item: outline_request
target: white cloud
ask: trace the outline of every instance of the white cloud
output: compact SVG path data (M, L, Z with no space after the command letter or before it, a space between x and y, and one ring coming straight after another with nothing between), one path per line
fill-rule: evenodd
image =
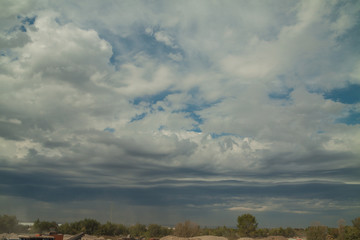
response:
M356 25L355 17L358 10L340 11L338 17L329 18L337 2L305 1L297 3L282 3L277 6L265 3L245 2L210 3L189 1L179 4L159 3L115 3L111 6L104 3L90 2L84 6L80 3L53 3L33 6L11 5L9 15L1 11L7 21L1 25L12 27L20 21L11 19L19 12L27 16L37 16L34 26L25 32L15 31L10 34L0 33L0 46L5 49L0 57L0 93L0 140L1 156L7 164L29 164L29 172L39 167L49 170L55 163L73 183L81 186L89 184L118 187L188 186L210 182L217 186L223 181L247 184L274 184L285 181L302 184L307 181L321 181L358 182L357 176L344 174L343 169L358 168L360 137L357 125L340 124L335 120L347 116L350 106L324 98L320 92L358 80L359 64L354 60L356 53L347 58L349 48L339 45L338 39ZM224 207L232 211L245 211L266 212L274 208L280 211L282 207L269 200L266 205L245 200L245 205L236 201ZM312 207L310 202L304 210L290 204L283 210L293 213L306 213ZM74 165L84 170L80 173L69 167ZM154 36L150 44L142 35ZM163 51L164 45L171 47L174 52ZM353 104L350 109L358 111L358 106ZM326 175L328 171L337 172L332 176ZM203 132L192 132L197 127ZM96 179L91 177L95 173L99 174ZM111 133L103 130L113 128ZM187 205L197 206L196 202Z
M179 53L173 54L174 53L169 53L169 55L168 55L172 60L177 61L182 61L183 60L183 56Z
M163 31L159 31L154 33L154 36L157 41L162 42L166 45L171 47L175 47L173 41L173 39L167 34Z
M246 27L239 23L234 26L228 23L236 15L232 12L211 30L204 27L194 34L196 41L184 38L190 35L191 24L195 22L202 26L209 23L202 21L212 14L212 9L203 9L199 16L186 13L192 16L192 21L178 21L180 29L173 29L174 25L164 25L164 30L156 31L150 27L145 27L145 33L154 36L156 40L172 47L176 47L175 42L180 42L184 52L192 57L194 53L205 54L213 64L208 68L184 73L175 65L177 61L184 61L182 54L167 54L175 63L159 63L144 51L140 51L126 62L120 64L117 70L108 63L112 53L112 46L93 29L83 29L75 24L86 22L86 16L73 17L74 22L59 24L55 19L63 16L53 11L38 12L35 24L36 29L27 32L32 41L17 50L19 61L11 62L7 68L18 82L28 86L17 90L17 95L7 94L14 102L7 105L34 117L36 112L52 114L48 124L58 127L71 126L77 130L88 128L102 130L110 126L116 129L114 135L120 137L124 134L145 133L143 141L153 138L162 139L160 132L155 135L146 135L164 127L175 136L183 136L190 141L205 146L197 150L187 163L192 165L203 164L209 157L215 166L229 169L234 167L240 162L242 166L258 166L253 162L263 157L271 145L273 150L281 152L290 149L299 153L307 153L313 147L348 151L350 150L335 146L328 129L339 126L332 124L345 108L342 104L323 99L321 95L305 91L306 83L312 83L313 77L298 79L290 77L282 82L276 79L280 73L292 77L297 70L300 74L304 74L296 64L302 64L309 60L317 60L313 56L334 45L333 38L326 42L327 27L331 25L321 17L327 15L332 5L315 2L299 4L295 9L297 13L294 23L280 26L272 38L266 40L257 35L268 26L269 19L277 19L274 13L260 17L255 25L261 29ZM233 137L202 141L185 133L197 123L185 112L181 112L189 104L201 104L195 101L218 102L195 112L205 121L199 125L205 133L229 133L245 137L250 148L245 151L243 147L246 141ZM152 107L146 103L135 106L130 103L134 98L145 95L151 96L167 89L183 91L168 96ZM287 104L285 100L269 100L268 94L282 86L295 87ZM245 45L229 54L231 46L237 48L235 41L242 42ZM143 113L147 114L144 119L130 123L132 118ZM10 78L6 76L4 82L8 89L16 89L15 85L9 85ZM186 92L193 88L199 88L196 98ZM104 26L112 29L114 23L110 17ZM269 13L255 4L250 6L258 11ZM170 14L154 18L156 22L168 18ZM324 79L317 79L319 86L338 83L323 83ZM246 32L245 36L236 31L236 27L240 27ZM246 22L252 17L245 14L241 18ZM22 108L16 103L20 100L26 103ZM320 130L326 132L321 136L315 133ZM165 111L153 111L160 106ZM212 34L214 30L219 30L219 34ZM61 103L52 97L62 99ZM227 28L218 28L223 24ZM349 28L349 24L342 29ZM224 40L224 44L218 44Z
M1 36L0 34L0 50L4 50L10 48L21 47L28 43L30 39L28 35L26 33L22 32L18 32L14 33L9 36Z
M108 60L111 56L112 52L111 47L107 42L99 38L98 34L93 30L83 30L76 27L71 24L60 26L54 19L58 16L50 11L39 14L34 26L39 30L28 32L32 42L26 45L22 51L22 56L20 56L20 63L26 67L30 68L33 73L39 73L51 79L53 77L74 83L78 81L85 81L93 74L95 69L103 70L108 70Z

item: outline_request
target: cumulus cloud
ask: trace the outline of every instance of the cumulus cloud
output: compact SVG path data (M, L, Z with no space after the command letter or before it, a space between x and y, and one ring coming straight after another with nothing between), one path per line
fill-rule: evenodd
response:
M271 213L277 212L278 216L307 215L293 225L304 224L313 212L320 215L326 211L332 212L331 220L343 213L345 219L351 217L351 210L359 206L351 200L358 198L359 174L359 103L352 99L344 101L336 93L350 91L351 84L357 84L359 68L355 35L359 4L313 1L290 2L276 1L276 5L253 2L229 2L221 4L202 1L171 4L166 2L102 3L91 1L85 6L80 3L60 2L24 4L15 5L6 1L8 11L1 10L0 55L0 169L3 182L0 201L14 213L14 202L23 205L21 216L30 220L36 217L36 211L27 210L30 205L48 204L42 216L61 206L74 210L84 201L82 208L73 215L68 211L58 218L65 221L96 213L99 205L115 201L133 211L117 211L119 222L130 216L134 223L140 208L159 217L157 211L168 211L172 215L166 220L172 223L197 215L196 219L214 225L204 213L217 215L231 225L235 215L245 211L254 212L264 219ZM55 191L63 192L60 198L54 198Z

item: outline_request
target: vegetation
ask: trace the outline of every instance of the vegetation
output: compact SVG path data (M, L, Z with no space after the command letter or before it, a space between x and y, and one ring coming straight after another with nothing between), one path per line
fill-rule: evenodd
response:
M87 218L82 220L70 223L66 223L59 225L53 221L52 222L36 220L31 230L32 233L45 233L51 231L57 231L60 233L73 235L82 232L90 235L115 236L125 236L129 234L133 237L140 238L160 238L169 235L175 235L181 237L191 237L203 235L223 236L230 240L234 240L240 237L256 237L283 236L289 238L297 236L306 236L308 240L324 240L328 239L341 240L360 240L360 217L354 219L351 226L346 225L345 220L338 220L338 228L329 228L319 224L311 226L306 229L282 228L257 228L258 224L255 217L250 214L243 214L237 218L237 228L229 228L225 226L213 228L202 228L196 223L189 221L176 224L175 230L156 224L149 224L148 226L138 223L131 226L126 226L122 224L117 224L109 222L102 224L96 220ZM26 233L28 228L19 224L16 216L0 215L0 233Z
M327 236L327 228L326 226L316 225L317 226L312 226L307 229L306 234L307 240L326 240Z
M197 224L190 221L186 221L183 223L179 223L175 226L174 235L181 237L193 237L199 235L200 231L200 227Z
M129 234L134 237L148 237L146 238L156 237L160 238L161 237L172 234L172 230L169 229L156 224L151 224L147 226L139 223L128 227L122 224L117 224L109 222L101 224L97 221L93 219L85 219L80 221L71 223L65 223L61 225L58 229L59 232L65 234L75 234L81 232L91 235L116 236L125 236Z
M163 236L171 235L172 233L172 229L167 228L160 225L154 224L150 224L147 229L146 237L147 236L149 238L153 237L158 238L165 237Z
M0 215L0 233L22 233L27 232L28 227L26 226L19 225L18 221L16 217L17 216Z
M344 239L347 240L356 240L360 239L360 217L357 218L353 220L352 219L353 226L345 226L344 231Z
M102 230L102 225L97 220L91 219L85 219L83 220L71 223L66 223L61 225L58 230L60 233L67 234L76 234L80 232L83 232L90 235L99 235L99 234ZM105 224L105 229L110 226Z
M135 236L139 237L144 236L147 230L145 225L138 223L134 225L129 227L129 232L131 236Z
M101 226L99 230L99 235L112 236L121 236L127 235L129 234L129 230L125 225L121 224L116 224L109 222L107 222L107 223Z
M240 216L238 216L237 221L238 224L237 225L240 237L251 237L256 236L256 231L258 224L255 217L253 215L249 214L244 214Z
M58 229L58 225L57 223L53 221L52 222L44 221L40 221L38 218L34 223L33 227L32 228L32 232L38 233L42 233L52 231L57 231Z
M238 239L237 230L232 228L229 228L225 226L221 227L211 228L204 228L200 230L200 235L208 235L217 236L221 236L225 237L230 240L237 239Z

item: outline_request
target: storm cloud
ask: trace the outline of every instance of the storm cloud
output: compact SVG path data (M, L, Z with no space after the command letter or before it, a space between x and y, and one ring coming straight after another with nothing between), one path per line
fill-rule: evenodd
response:
M189 219L205 226L236 225L236 216L246 213L254 214L262 226L306 226L317 220L333 227L341 217L349 222L359 213L360 185L360 102L359 19L360 4L356 1L303 1L293 2L277 0L271 2L249 1L210 2L206 1L130 1L83 2L63 1L3 1L0 16L0 195L1 213L15 215L22 221L31 221L38 218L63 222L90 217L106 222L110 211L114 222L129 224L138 222L170 225Z

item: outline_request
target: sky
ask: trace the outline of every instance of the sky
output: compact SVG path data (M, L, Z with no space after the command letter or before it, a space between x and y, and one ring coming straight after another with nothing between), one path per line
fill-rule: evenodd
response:
M203 226L236 226L236 217L246 213L254 214L261 227L306 227L316 222L335 227L339 219L344 219L349 226L360 212L360 1L291 1L283 0L261 1L240 0L204 1L126 1L40 1L0 0L0 214L16 215L20 221L48 220L61 223L93 218L104 223L108 221L129 225L134 223L172 225L189 219Z

